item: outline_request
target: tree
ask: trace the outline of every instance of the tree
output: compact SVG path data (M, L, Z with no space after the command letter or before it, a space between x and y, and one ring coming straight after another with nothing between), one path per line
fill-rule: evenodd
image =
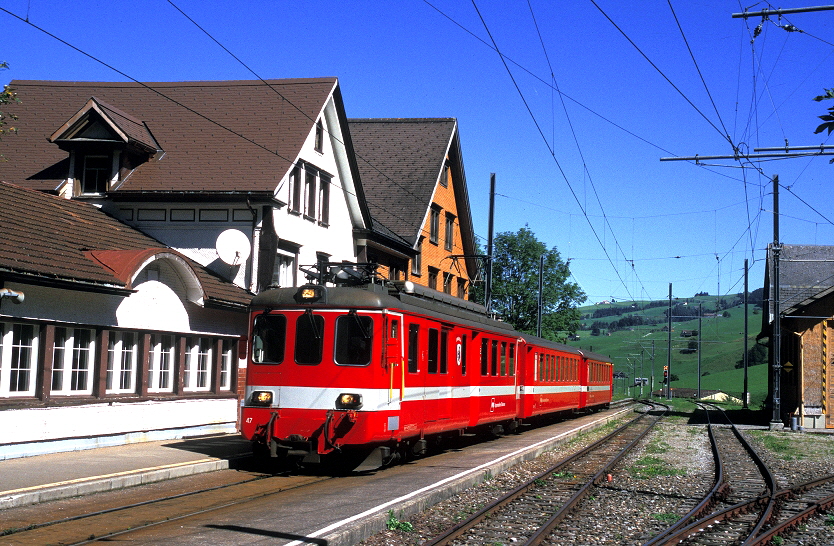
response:
M827 130L827 134L831 134L834 129L834 105L828 109L829 113L818 117L824 122L818 126L815 131L815 135ZM826 100L834 98L834 89L825 89L825 94L816 97L812 100L819 101Z
M6 127L10 120L16 120L17 116L11 113L6 112L4 107L4 110L0 111L0 136L9 133L17 132L15 127ZM8 104L19 102L15 92L9 85L4 85L3 91L0 94L0 106L4 106ZM0 62L0 70L7 70L9 67L7 62Z
M565 341L567 333L574 334L578 328L580 315L576 307L587 299L584 293L577 284L569 281L570 273L568 264L562 260L556 247L548 250L543 242L538 241L529 227L525 226L515 233L509 232L499 233L494 240L492 308L500 317L521 332L536 334L540 256L544 256L542 303L542 337L554 340ZM474 290L475 300L483 303L483 289Z

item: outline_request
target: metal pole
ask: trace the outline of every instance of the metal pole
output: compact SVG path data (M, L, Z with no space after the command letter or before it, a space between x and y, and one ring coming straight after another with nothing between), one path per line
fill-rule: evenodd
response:
M667 327L668 331L667 342L667 366L666 370L668 373L668 379L665 386L667 399L672 399L671 382L672 378L671 369L671 345L672 323L672 283L669 283L669 293L668 320Z
M488 221L488 238L487 261L486 276L485 299L485 305L487 314L491 314L492 300L493 247L494 213L495 189L495 173L490 173L490 180L489 212Z
M697 399L701 400L701 361L702 343L702 304L703 303L699 302L699 307L698 348L698 375L697 386L698 384L697 393Z
M541 324L542 318L543 294L543 281L544 259L544 255L540 255L540 259L539 276L538 291L537 314L537 336L540 337L542 336L542 328Z
M772 345L773 349L772 394L773 415L770 425L770 429L781 429L783 425L781 413L781 327L780 304L779 256L781 249L781 245L779 241L779 204L778 191L779 185L777 174L773 178L773 198L774 202L773 223L774 234L773 253L773 289L771 296L773 303L773 336Z
M748 399L749 395L748 390L748 271L748 259L744 259L744 342L743 365L744 374L743 375L743 408L748 410Z
M731 18L742 18L746 19L752 17L761 17L765 18L771 15L776 15L780 16L786 14L800 13L821 11L834 10L834 6L830 5L825 6L807 7L798 8L774 9L764 9L757 11L747 11L740 13L733 13Z
M651 379L650 384L651 382L650 395L653 391L653 389L655 378L654 364L655 348L655 342L656 341L652 340L652 344L651 361Z

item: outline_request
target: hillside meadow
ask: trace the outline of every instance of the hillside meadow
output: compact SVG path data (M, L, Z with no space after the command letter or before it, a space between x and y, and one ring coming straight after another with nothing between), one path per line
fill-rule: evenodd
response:
M579 339L567 342L572 346L609 356L615 364L615 372L623 372L628 378L615 380L615 396L640 396L640 387L631 387L636 377L651 378L653 368L655 391L661 387L663 368L669 358L669 336L666 330L666 306L643 308L649 302L623 302L579 307L584 329L577 332ZM700 331L700 388L720 390L740 399L743 391L744 371L734 366L743 359L744 343L744 305L731 305L739 301L733 296L721 297L724 302L716 313L718 297L703 296L673 303L682 305L676 309L697 308L700 302L703 312ZM690 348L690 342L698 342L698 336L684 336L680 334L699 329L699 321L696 315L692 319L672 322L670 373L679 377L671 385L673 389L680 388L697 389L699 376L698 350ZM748 386L751 409L759 409L767 394L767 364L748 366ZM613 331L602 327L597 335L592 335L590 328L593 323L615 322L625 317L639 316L645 321L660 321L653 325L636 325ZM762 309L748 303L748 348L753 346L762 327ZM610 313L622 311L622 314L593 318L594 311L607 308ZM648 387L643 387L643 395L648 397Z

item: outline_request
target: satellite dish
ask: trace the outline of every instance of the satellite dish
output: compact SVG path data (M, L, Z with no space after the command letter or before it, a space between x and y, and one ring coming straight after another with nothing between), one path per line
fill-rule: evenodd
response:
M227 229L220 234L216 241L216 250L221 260L226 264L234 266L240 265L248 259L251 249L249 240L245 233L237 229Z

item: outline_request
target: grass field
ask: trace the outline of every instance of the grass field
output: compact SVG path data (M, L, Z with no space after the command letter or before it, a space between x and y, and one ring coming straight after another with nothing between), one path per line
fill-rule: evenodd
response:
M700 377L702 389L717 389L739 398L743 391L744 370L733 367L743 358L744 344L744 306L730 307L715 316L716 297L705 296L688 300L688 306L702 304L704 315L701 320L701 348ZM652 377L652 363L654 366L655 389L660 388L663 372L669 356L669 337L663 320L660 324L651 326L645 325L609 333L603 329L601 335L591 336L589 330L581 330L579 341L570 341L570 345L612 357L617 372L624 372L629 379L616 381L615 394L639 394L639 388L628 390L635 377ZM670 373L680 377L670 385L674 388L698 388L698 351L686 353L690 341L697 341L699 337L680 337L681 330L699 330L697 317L683 322L672 322ZM767 395L767 365L748 367L748 386L751 408L758 408ZM630 314L663 319L667 307L658 307L642 310L631 309L631 302L605 305L609 307L622 306L628 312L618 316L585 319L581 322L589 326L596 321L615 321ZM762 310L753 305L748 305L748 348L753 346L762 326ZM590 315L601 307L592 305L579 308L582 315ZM648 394L648 388L644 388L644 394ZM654 358L652 362L652 347L654 351Z

